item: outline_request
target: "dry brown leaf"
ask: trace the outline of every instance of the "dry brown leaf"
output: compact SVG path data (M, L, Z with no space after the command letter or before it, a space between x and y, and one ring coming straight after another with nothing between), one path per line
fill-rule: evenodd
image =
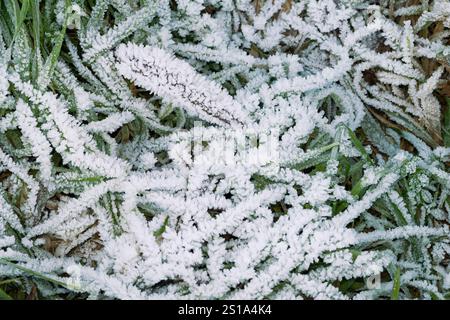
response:
M33 284L29 294L27 295L26 300L39 300L38 296L38 292L37 288L35 284Z
M261 5L260 0L254 0L253 2L255 9L255 13L258 14L259 14L259 13L261 9Z
M293 0L287 0L282 6L282 11L288 13L291 9L293 4Z

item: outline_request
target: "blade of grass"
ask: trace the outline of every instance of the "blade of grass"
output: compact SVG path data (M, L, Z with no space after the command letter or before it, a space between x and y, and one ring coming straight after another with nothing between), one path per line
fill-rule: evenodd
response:
M60 54L67 28L68 18L68 10L71 3L67 0L65 2L65 16L63 25L61 30L57 37L56 42L52 50L46 60L45 64L43 68L43 74L40 75L40 79L44 80L45 87L48 83L47 82L51 77L56 66L57 60Z
M361 154L364 159L369 163L373 165L373 161L368 154L362 143L357 137L356 135L349 127L345 126L349 135L350 140L351 140L355 147Z
M19 278L12 278L14 279L9 279L1 281L0 280L0 285L3 285L15 282L18 282L19 280Z
M52 283L66 288L71 289L67 284L61 281L52 278L35 271L22 266L16 264L6 259L2 258L0 258L0 262L9 266L17 269L29 275Z
M407 220L406 219L403 214L398 207L393 201L390 201L391 204L395 215L399 223L404 226L408 224Z
M4 2L0 2L0 28L1 30L4 43L6 50L7 44L11 43L14 31L13 28L14 28L13 23L10 22L11 18L8 14L8 11Z
M15 29L12 41L11 42L10 47L11 47L19 32L25 20L28 13L29 7L30 9L30 4L29 0L23 0L22 5L19 10L19 3L16 1L14 1L14 7L16 18L15 25Z
M41 31L40 4L40 0L33 0L31 3L31 9L33 24L33 30L34 42L35 48L40 48L41 35Z
M41 27L39 5L40 0L34 0L31 2L32 24L33 29L34 51L34 58L32 63L32 67L33 79L36 80L39 74L40 59L41 45Z
M394 276L392 293L391 296L391 300L398 300L400 289L400 268L397 268Z
M0 287L0 300L12 300L14 299L3 290Z
M319 164L317 163L325 162L329 159L329 155L327 154L323 159L324 153L326 152L333 149L334 147L339 146L339 142L334 142L330 144L316 149L314 149L302 155L303 159L301 159L296 163L292 165L289 166L292 168L298 170L303 170L310 167Z
M169 221L169 217L167 215L164 220L163 224L159 229L154 232L154 236L157 238L159 238L165 231Z

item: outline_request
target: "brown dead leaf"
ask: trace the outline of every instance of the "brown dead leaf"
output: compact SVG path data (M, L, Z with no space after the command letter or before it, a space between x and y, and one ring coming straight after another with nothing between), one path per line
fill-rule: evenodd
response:
M35 284L33 284L29 294L27 295L26 300L39 300L38 296L38 292L37 288Z
M43 246L45 250L53 254L54 254L56 249L63 241L63 240L57 238L50 235L44 235L43 237L45 241L44 245Z
M432 39L435 38L444 31L444 25L442 21L437 21L432 31L431 36Z
M369 112L383 124L387 127L400 130L406 130L403 127L393 122L386 117L384 115L380 114L371 108L368 108Z
M293 4L293 0L287 0L282 6L282 11L288 13L291 9Z
M438 86L438 90L439 94L445 97L450 97L450 80L442 84L439 84Z
M129 88L133 96L136 97L138 96L138 91L134 83L132 82L129 84Z
M400 148L403 150L413 153L415 149L413 145L411 143L406 140L402 138L400 138Z
M253 4L255 8L255 13L258 14L259 14L261 9L261 5L260 0L254 0L253 3Z
M10 176L11 176L11 172L7 171L2 171L4 172L0 172L0 182L6 179Z

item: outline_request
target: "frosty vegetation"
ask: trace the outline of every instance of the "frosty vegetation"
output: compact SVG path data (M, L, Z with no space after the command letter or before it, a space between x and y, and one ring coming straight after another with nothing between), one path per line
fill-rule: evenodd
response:
M450 4L447 0L397 1L341 0L92 0L0 1L0 279L19 278L26 290L36 287L41 297L67 297L137 299L444 299L450 291L449 253L450 185L446 106L439 91L450 76Z

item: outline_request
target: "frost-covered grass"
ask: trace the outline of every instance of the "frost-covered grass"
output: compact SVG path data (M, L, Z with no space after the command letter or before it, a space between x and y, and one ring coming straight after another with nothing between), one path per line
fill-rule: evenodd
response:
M450 3L446 0L341 0L78 0L1 0L0 5L0 298L97 299L447 299L450 294L449 239L450 207L450 93Z

